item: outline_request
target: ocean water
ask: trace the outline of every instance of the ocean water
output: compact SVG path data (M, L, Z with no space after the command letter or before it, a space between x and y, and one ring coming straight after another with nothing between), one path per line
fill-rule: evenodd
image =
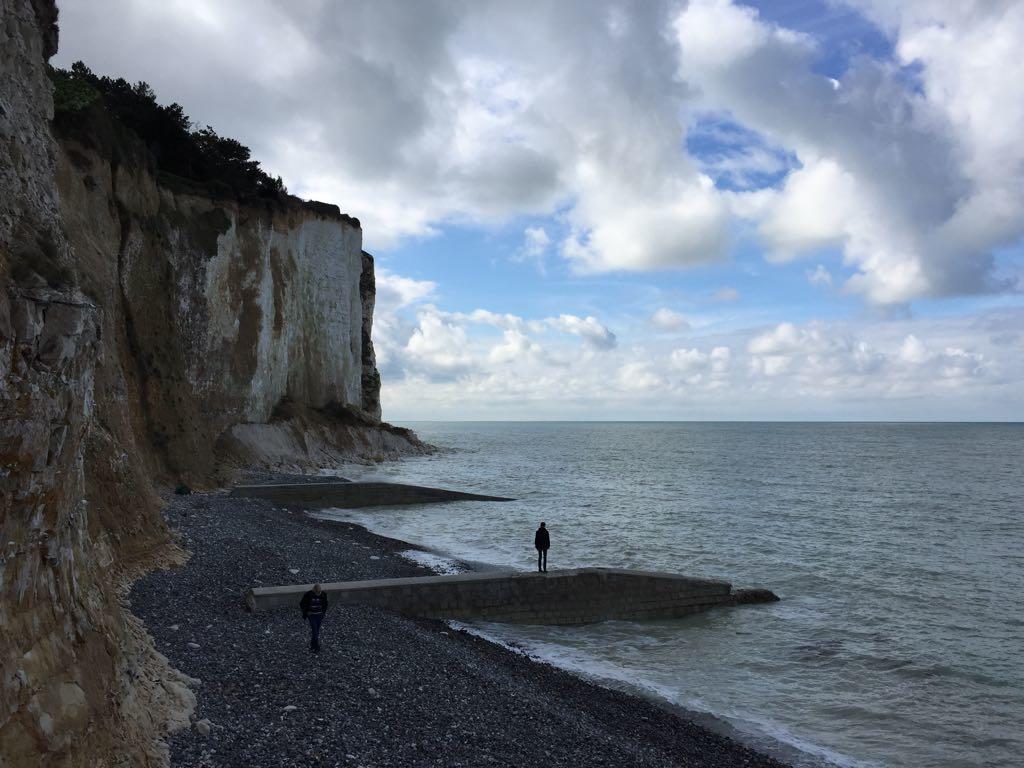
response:
M778 752L797 765L1024 766L1024 425L917 424L641 423L424 423L412 425L425 440L447 449L444 453L350 473L358 477L410 482L516 497L512 503L462 503L330 512L382 533L430 547L437 553L493 566L535 568L532 536L539 520L546 520L552 537L549 568L600 565L675 571L771 588L783 599L776 604L720 610L682 620L646 623L615 622L572 628L478 625L473 629L582 674L718 718L749 743Z

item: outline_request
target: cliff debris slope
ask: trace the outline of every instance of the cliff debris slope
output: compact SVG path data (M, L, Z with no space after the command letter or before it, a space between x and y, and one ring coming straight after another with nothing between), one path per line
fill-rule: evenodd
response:
M53 87L46 62L57 50L57 12L52 0L1 0L0 5L0 629L0 766L157 765L167 761L161 735L186 723L194 700L188 679L172 670L122 603L127 583L147 569L183 561L162 520L156 486L174 481L210 486L245 465L299 468L426 450L411 433L380 423L379 384L372 347L373 261L362 249L360 224L329 205L306 203L271 188L269 195L250 199L164 174L151 149L97 99L72 99L54 120Z

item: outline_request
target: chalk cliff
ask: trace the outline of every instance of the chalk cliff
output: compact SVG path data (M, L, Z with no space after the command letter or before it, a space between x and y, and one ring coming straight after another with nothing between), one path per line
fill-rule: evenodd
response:
M242 201L163 179L148 149L97 107L54 129L51 85L45 63L57 48L56 10L52 0L3 0L0 4L0 629L0 765L158 765L166 758L158 739L166 729L186 725L193 699L188 680L170 668L123 604L124 587L143 570L180 561L183 556L164 527L156 488L183 481L197 485L216 483L245 465L298 468L425 450L412 433L380 423L379 385L372 346L373 262L362 250L360 224L334 207L286 197Z
M138 423L160 466L181 479L201 483L213 465L221 469L257 464L300 469L354 458L382 458L419 448L410 433L380 424L379 379L372 346L373 258L361 250L361 225L332 205L306 202L290 196L243 201L213 196L180 180L163 182L149 152L97 105L58 122L57 179L61 214L78 267L82 291L105 309L102 325L123 355L121 371L138 397Z

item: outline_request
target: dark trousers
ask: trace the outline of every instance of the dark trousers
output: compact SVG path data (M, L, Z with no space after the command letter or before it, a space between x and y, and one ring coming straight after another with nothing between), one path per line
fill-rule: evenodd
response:
M547 568L547 549L538 549L538 571L546 572Z
M323 614L309 614L307 618L310 625L311 633L310 647L312 651L320 651L319 637Z

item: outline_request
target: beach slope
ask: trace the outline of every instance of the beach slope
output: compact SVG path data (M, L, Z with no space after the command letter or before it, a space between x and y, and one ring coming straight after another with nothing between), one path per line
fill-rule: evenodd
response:
M372 608L342 606L332 609L325 620L320 655L309 654L307 630L296 607L252 615L245 610L244 592L254 585L426 575L430 572L399 555L410 545L374 535L357 526L314 520L299 509L282 508L269 501L212 493L173 497L164 514L192 556L183 567L153 573L137 582L131 594L132 610L143 619L172 665L200 681L193 727L171 737L171 759L174 766L484 766L747 766L779 768L782 764L641 698L601 687L437 621L409 619Z

